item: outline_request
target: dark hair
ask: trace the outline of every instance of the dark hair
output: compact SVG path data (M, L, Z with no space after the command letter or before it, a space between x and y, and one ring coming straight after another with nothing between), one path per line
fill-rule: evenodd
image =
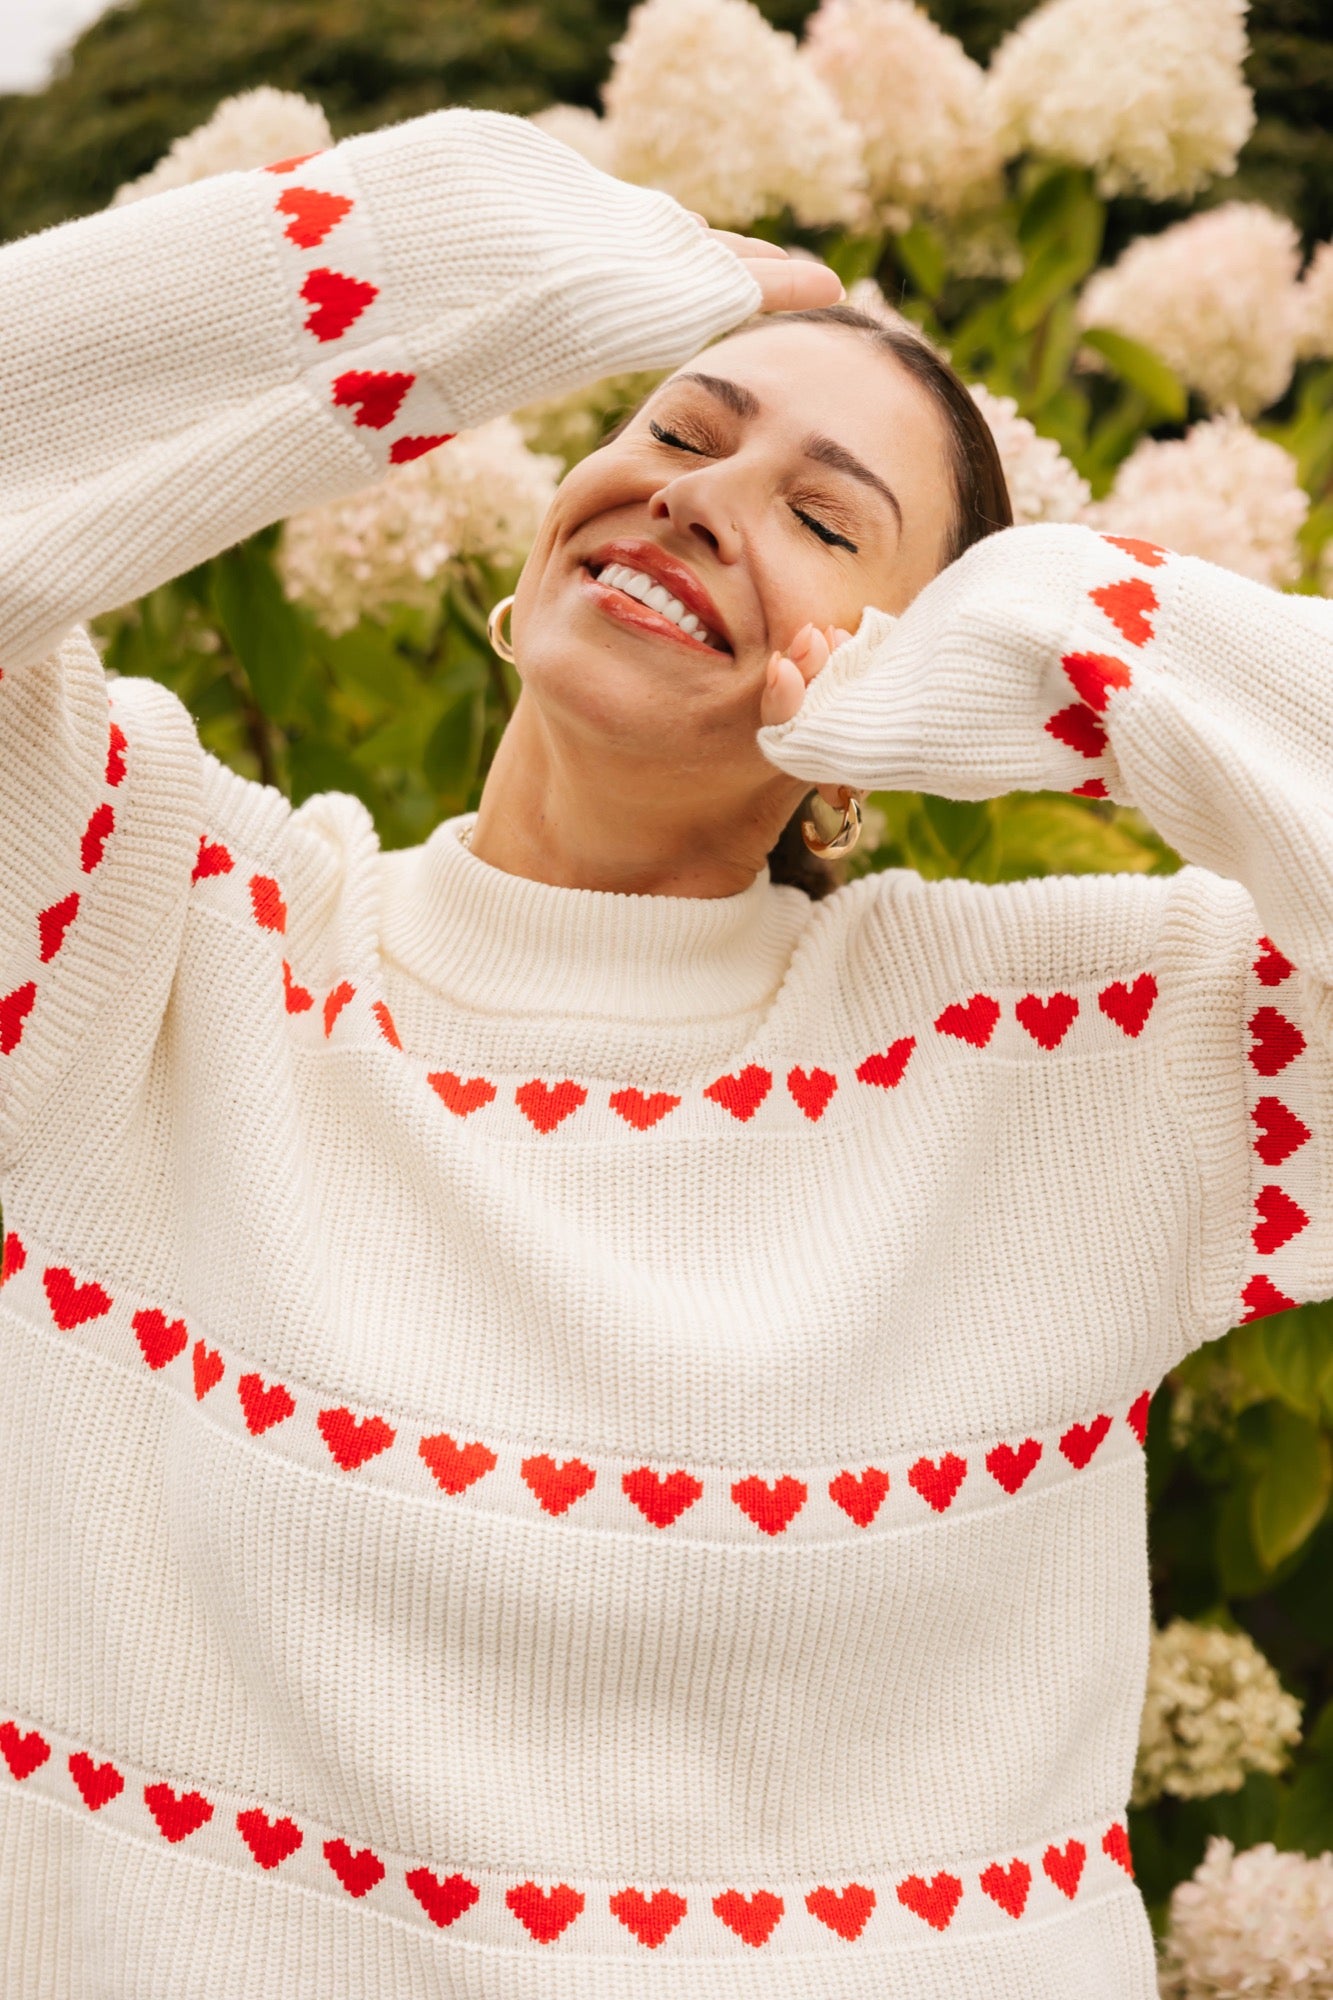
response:
M990 426L966 386L945 358L907 322L890 325L844 302L833 306L756 316L718 337L719 341L775 325L798 323L847 328L859 333L907 371L930 396L944 419L949 441L949 464L954 503L944 566L954 561L976 542L1013 524L1012 507L1000 458ZM767 859L772 881L800 888L816 900L838 886L838 872L806 849L798 824L806 811L803 803L787 824ZM600 443L610 443L638 413L642 403L624 416Z

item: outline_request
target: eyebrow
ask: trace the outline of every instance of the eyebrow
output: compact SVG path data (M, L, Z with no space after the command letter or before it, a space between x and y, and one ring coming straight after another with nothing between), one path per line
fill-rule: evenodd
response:
M903 528L903 516L900 502L891 487L844 446L821 433L812 433L803 440L801 448L804 456L855 479L879 493L894 511L900 535ZM750 419L762 414L763 405L755 393L740 383L701 372L690 372L675 376L674 381L696 383L704 388L740 419Z

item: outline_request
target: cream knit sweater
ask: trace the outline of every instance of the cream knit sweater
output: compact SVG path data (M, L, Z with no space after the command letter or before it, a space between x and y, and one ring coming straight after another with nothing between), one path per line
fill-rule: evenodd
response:
M203 755L186 713L155 684L105 680L77 620L147 589L260 526L535 395L626 366L675 365L757 304L754 282L667 197L613 183L521 121L452 110L265 173L229 176L23 241L0 254L6 381L0 478L0 1181L7 1237L0 1315L0 1990L28 2000L1150 2000L1153 1951L1124 1830L1149 1630L1142 1442L1149 1392L1176 1359L1239 1319L1333 1291L1329 1148L1333 1103L1333 608L1081 528L1013 530L971 551L895 622L872 608L767 752L798 775L972 797L1049 786L1133 801L1194 865L1172 879L1058 878L991 889L889 871L816 905L766 879L720 902L553 890L475 861L455 820L416 850L383 855L359 803L320 796L297 811Z

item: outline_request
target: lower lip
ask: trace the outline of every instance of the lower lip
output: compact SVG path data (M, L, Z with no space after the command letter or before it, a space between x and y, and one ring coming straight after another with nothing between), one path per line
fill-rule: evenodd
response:
M692 650L704 652L715 660L733 656L688 633L652 608L613 586L605 585L585 567L582 571L580 589L597 608L620 623L650 636L663 637Z

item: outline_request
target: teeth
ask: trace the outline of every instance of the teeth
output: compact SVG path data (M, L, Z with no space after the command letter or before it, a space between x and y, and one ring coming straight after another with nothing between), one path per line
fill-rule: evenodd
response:
M646 575L623 565L607 564L600 573L600 580L625 592L674 622L689 635L696 637L720 650L720 643L704 626L700 620L662 586Z

